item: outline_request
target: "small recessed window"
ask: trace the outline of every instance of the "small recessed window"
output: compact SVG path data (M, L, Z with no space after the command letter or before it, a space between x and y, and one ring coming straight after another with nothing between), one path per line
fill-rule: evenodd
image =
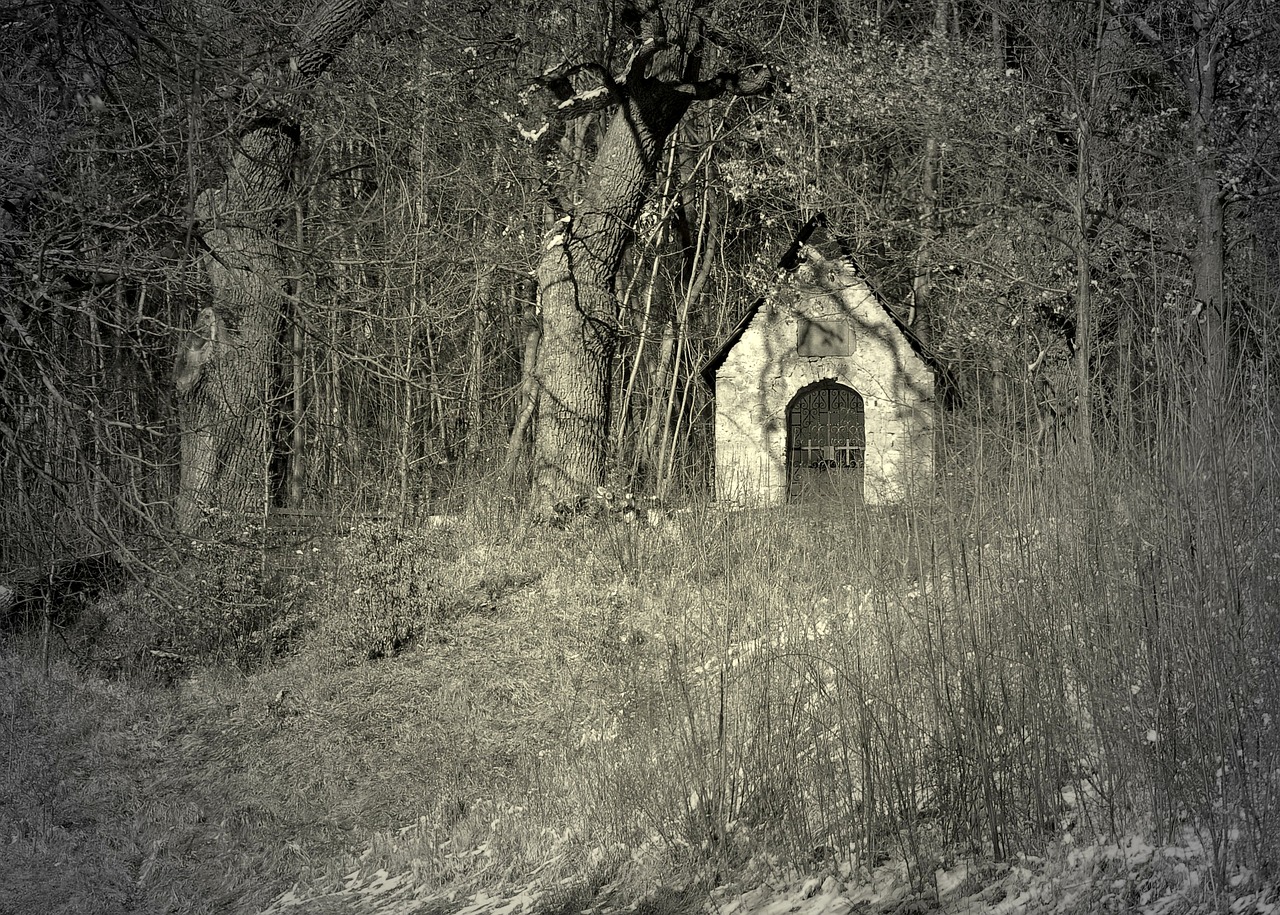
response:
M847 320L841 318L823 319L809 319L802 316L798 318L797 337L797 353L803 356L847 356L853 354L854 340L852 328Z

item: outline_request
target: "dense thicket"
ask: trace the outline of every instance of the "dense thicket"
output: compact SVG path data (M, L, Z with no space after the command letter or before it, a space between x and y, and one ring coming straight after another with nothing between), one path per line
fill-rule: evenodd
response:
M356 4L325 3L300 18L290 5L35 3L6 12L0 243L4 563L39 567L56 552L91 553L221 512L263 516L276 507L410 514L440 510L479 485L525 486L540 458L532 431L561 421L540 391L560 391L535 273L561 218L585 219L600 200L592 175L612 160L606 133L617 106L665 73L689 88L713 73L769 73L767 96L688 89L707 101L675 115L643 162L652 183L619 227L619 253L574 283L600 290L587 321L608 353L589 425L596 457L569 490L609 481L663 495L706 488L709 433L697 368L763 288L796 226L822 210L833 235L951 373L966 406L948 416L955 448L983 430L1012 452L1063 447L1150 450L1162 414L1221 418L1253 395L1273 341L1276 28L1260 2L1046 4L1035 0L917 4L825 3L780 9L761 4L504 3L444 13L428 1L384 6L316 64L307 48L322 14ZM252 348L226 285L259 280L268 319ZM236 461L259 465L229 475L194 458L197 437L257 444ZM239 173L276 155L277 186L228 199ZM219 349L257 359L257 372L239 381L200 366ZM212 399L254 420L220 427L201 404Z
M288 0L35 0L0 11L0 635L42 649L46 685L57 642L88 672L165 683L233 661L235 702L202 702L203 673L173 695L195 705L210 755L258 786L266 809L313 805L318 814L266 816L231 788L227 817L193 803L187 780L169 787L193 834L232 820L288 833L244 846L294 850L270 866L293 881L296 830L352 800L365 826L439 807L386 845L450 894L491 883L493 848L542 837L513 855L537 881L549 859L596 892L655 848L708 883L779 847L809 869L840 859L848 877L897 854L921 900L955 849L1005 860L1143 824L1164 840L1196 834L1217 909L1278 872L1280 420L1280 219L1280 30L1266 0L814 0L790 5L751 0L493 0L321 0L303 12ZM867 510L858 500L756 513L708 510L712 436L701 369L751 305L771 289L796 230L822 214L827 252L849 257L942 369L936 483L904 506ZM45 806L83 782L84 758L42 738L21 765L21 741L10 741L11 795ZM157 854L196 861L222 881L222 859L190 854L166 812L145 865L122 880L139 893ZM21 676L11 730L38 734L50 691ZM49 843L31 843L31 862L62 860L59 841L95 846L47 811ZM147 743L191 779L188 736ZM1120 883L1097 861L1098 908L1123 907ZM93 711L59 720L68 746L102 725ZM335 685L366 677L406 677L394 694ZM396 756L412 775L388 768L382 726L399 715ZM21 803L10 816L17 850L30 824ZM513 801L505 826L476 798ZM148 732L122 711L123 748ZM663 499L685 510L631 523ZM337 719L312 710L354 695Z

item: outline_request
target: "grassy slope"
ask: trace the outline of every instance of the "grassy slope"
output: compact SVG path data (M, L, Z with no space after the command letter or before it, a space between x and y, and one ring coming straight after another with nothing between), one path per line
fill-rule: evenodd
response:
M105 680L58 661L47 676L27 651L1 654L0 912L254 912L301 902L300 912L499 910L502 899L547 912L630 904L661 884L653 910L697 910L708 897L734 912L839 909L863 899L879 908L981 905L1064 911L1120 910L1172 899L1150 911L1188 911L1232 896L1260 908L1275 847L1244 830L1246 813L1268 830L1276 821L1276 735L1262 715L1245 722L1257 756L1251 795L1236 797L1190 777L1161 779L1161 758L1148 733L1191 746L1217 734L1218 718L1191 725L1161 718L1163 700L1142 704L1153 684L1191 676L1184 665L1134 670L1142 650L1179 648L1175 630L1115 626L1118 601L1130 619L1142 617L1129 545L1151 542L1158 517L1140 517L1134 504L1075 512L1055 504L973 499L946 514L687 513L653 527L612 516L558 530L521 530L485 514L451 531L367 532L311 546L306 638L287 656L247 676L231 666L193 664L172 687ZM1203 805L1206 829L1183 844L1223 838L1227 856L1136 858L1106 836L1137 828L1179 837ZM1246 631L1275 633L1275 608L1269 604ZM1247 683L1261 702L1276 698L1275 678ZM997 836L1008 865L981 865ZM1241 813L1213 817L1225 799Z
M428 626L413 649L374 663L357 657L364 626L321 617L310 646L250 676L230 666L198 666L169 689L140 682L112 682L81 673L63 659L45 676L29 644L3 655L5 725L0 813L0 870L16 877L0 884L0 911L251 911L298 879L324 882L355 861L347 853L412 833L420 842L451 835L462 851L427 863L441 884L491 864L491 855L472 855L467 836L505 817L510 821L508 868L532 867L559 833L581 824L558 792L581 723L602 714L606 661L626 650L616 594L595 595L580 566L548 554L546 542L527 548L469 543L447 568L435 569L432 591L416 601ZM315 599L338 606L343 588L322 586Z

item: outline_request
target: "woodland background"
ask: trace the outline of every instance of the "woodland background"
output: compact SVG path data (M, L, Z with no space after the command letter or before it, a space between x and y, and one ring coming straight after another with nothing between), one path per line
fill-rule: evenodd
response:
M566 372L547 352L566 319L540 313L538 267L558 219L608 210L606 127L643 93L620 82L638 47L660 31L666 49L650 70L690 87L701 72L762 73L765 90L689 104L632 188L634 217L591 282L605 291L592 322L606 339L594 385L595 464L554 494L563 499L602 482L658 495L705 492L710 468L707 398L696 371L759 294L798 227L816 213L953 377L953 427L1007 430L1010 442L1055 447L1069 434L1083 450L1148 448L1159 423L1222 419L1222 404L1260 403L1274 325L1276 33L1260 3L937 3L697 4L667 11L603 4L480 5L448 12L411 4L331 4L304 22L339 21L342 35L296 30L294 6L39 3L7 6L3 160L3 498L7 564L35 564L173 525L171 506L199 513L239 487L233 510L261 515L274 506L411 515L445 511L470 486L527 484L538 456L529 445L529 402ZM208 307L238 339L221 349L252 368L180 395L172 364L212 331L199 316ZM213 437L190 448L212 452L239 441L248 454L196 459L180 492L182 430ZM244 177L257 143L273 157L267 184ZM233 392L220 420L205 413L214 386Z
M1280 28L1266 0L988 0L634 3L326 0L320 3L5 2L0 25L0 558L6 648L1 862L13 875L0 905L70 911L257 910L297 881L299 898L425 890L451 901L500 891L547 912L624 904L661 883L675 912L750 874L830 872L822 898L897 867L895 906L995 905L1059 859L1085 875L1045 878L1044 911L1221 911L1273 904L1280 829L1277 356L1280 351ZM751 303L769 292L796 230L823 212L826 244L852 259L945 370L936 485L904 507L728 513L710 507L710 398L697 373ZM1178 854L1131 855L1134 831Z

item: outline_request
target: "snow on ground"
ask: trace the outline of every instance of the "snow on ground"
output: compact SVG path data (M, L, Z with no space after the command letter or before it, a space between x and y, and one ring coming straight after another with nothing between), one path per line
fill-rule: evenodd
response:
M771 859L756 858L739 878L712 891L700 911L706 915L920 915L1088 915L1121 912L1134 915L1188 915L1229 912L1233 915L1280 915L1280 886L1260 884L1252 873L1242 868L1229 875L1224 893L1215 897L1203 849L1191 834L1176 845L1158 846L1136 836L1078 847L1063 843L1045 857L1024 857L1007 864L959 860L926 876L924 893L914 889L904 861L889 862L869 874L851 874L846 866L803 875ZM467 894L431 892L414 884L409 875L351 873L341 889L318 895L295 889L283 895L260 915L420 915L449 912L458 915L532 915L548 909L559 911L570 885L546 885L536 879L524 887ZM644 901L617 899L616 887L609 886L579 911L593 915L633 911Z
M963 861L935 870L924 893L914 892L901 860L878 868L868 879L854 880L833 873L762 882L752 889L721 887L714 892L707 911L716 915L844 915L848 913L870 913L966 915L1091 915L1098 912L1123 912L1138 915L1188 915L1221 911L1206 878L1206 861L1195 839L1185 835L1182 845L1158 847L1136 837L1074 849L1060 846L1050 858L1025 857L1006 866ZM1247 870L1231 875L1223 902L1232 915L1280 915L1280 887L1260 885Z

